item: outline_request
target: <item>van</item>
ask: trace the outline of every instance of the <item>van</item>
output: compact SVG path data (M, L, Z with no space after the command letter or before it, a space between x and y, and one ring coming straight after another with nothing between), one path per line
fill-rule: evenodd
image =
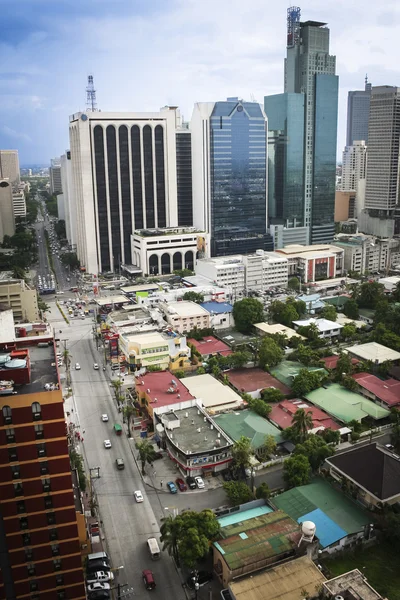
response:
M116 461L117 469L119 470L123 470L124 468L124 462L122 458L117 458Z
M103 551L104 552L98 552L90 554L87 556L88 563L92 561L98 561L98 560L109 563L109 558L107 553Z
M148 538L147 543L147 544L152 560L157 560L159 559L161 555L159 546L157 541L156 538L152 537L153 538Z

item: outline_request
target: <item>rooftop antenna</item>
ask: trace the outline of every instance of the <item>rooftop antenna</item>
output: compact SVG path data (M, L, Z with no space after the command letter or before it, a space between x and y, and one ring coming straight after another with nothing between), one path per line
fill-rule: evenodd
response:
M88 84L86 88L86 107L87 111L91 111L93 112L97 111L96 91L94 87L93 75L88 75Z
M287 9L287 47L290 48L299 45L300 37L300 23L301 11L300 7L293 6Z

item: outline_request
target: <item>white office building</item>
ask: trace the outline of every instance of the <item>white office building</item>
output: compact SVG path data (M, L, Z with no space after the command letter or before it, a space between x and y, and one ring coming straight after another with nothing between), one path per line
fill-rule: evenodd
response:
M242 255L237 256L217 257L197 260L195 268L196 275L200 275L208 279L218 286L228 288L233 299L238 295L243 293L245 288L245 268Z
M20 180L20 172L18 150L0 150L0 179L8 179L12 186L19 184Z
M342 168L341 191L353 191L358 192L360 180L365 180L366 175L367 153L367 147L365 141L355 141L352 146L346 146L343 152Z
M50 193L56 195L62 193L61 167L61 160L60 156L55 158L51 160L49 171L50 187Z
M25 195L23 191L14 191L12 195L13 208L14 218L15 219L19 217L23 218L26 217L26 202Z
M133 265L131 235L137 229L154 229L178 226L177 201L176 133L181 124L180 111L175 107L164 107L160 112L148 113L124 113L100 112L76 113L70 117L70 146L72 169L72 192L76 206L76 240L77 254L82 266L90 273L114 271L119 269L122 264Z
M339 234L336 238L334 243L338 248L342 248L344 252L344 268L346 272L353 271L361 274L367 272L371 273L380 272L385 272L390 265L391 259L391 241L388 239L382 239L362 234L353 235Z
M277 253L273 252L265 252L259 249L255 254L243 255L243 263L245 266L245 282L247 290L262 291L274 287L286 287L288 283L288 259Z

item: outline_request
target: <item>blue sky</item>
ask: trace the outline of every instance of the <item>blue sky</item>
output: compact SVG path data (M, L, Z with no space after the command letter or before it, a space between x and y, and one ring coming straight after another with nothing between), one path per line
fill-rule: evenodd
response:
M2 20L0 43L0 148L18 148L21 163L48 163L50 158L61 154L68 146L68 115L85 108L85 89L88 73L94 74L99 108L105 111L151 111L167 104L179 105L186 119L190 119L194 102L219 100L234 95L262 103L264 95L283 92L283 60L285 55L286 3L266 0L120 0L0 0ZM331 31L331 53L337 55L337 73L340 79L338 146L340 152L345 142L347 90L363 88L366 72L373 85L400 85L400 69L398 43L400 36L400 3L396 0L374 3L368 0L306 0L301 5L303 20L311 19L327 22Z

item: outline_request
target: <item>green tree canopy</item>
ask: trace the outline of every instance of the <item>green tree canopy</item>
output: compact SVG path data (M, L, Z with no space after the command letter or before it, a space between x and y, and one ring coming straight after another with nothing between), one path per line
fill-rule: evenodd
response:
M350 391L355 392L357 391L359 386L358 385L356 380L354 378L349 375L347 375L343 377L342 381L342 385L347 389Z
M276 452L277 445L274 436L270 434L266 435L268 436L265 436L264 442L262 446L257 451L257 455L264 460L265 460L269 457Z
M328 444L332 443L337 444L340 442L340 432L337 430L333 430L330 428L325 428L320 434L321 436L325 441Z
M272 388L267 388L263 390L262 389L261 395L264 401L268 402L269 403L280 402L284 397L283 393L278 389L276 388L270 387Z
M336 369L335 369L338 376L338 379L341 379L344 375L342 374L348 375L352 374L354 370L354 367L350 358L348 354L341 353L338 360L336 365Z
M301 343L293 353L293 357L304 365L307 366L320 366L320 357L317 352L316 352L308 345Z
M251 439L242 435L232 446L232 461L235 469L244 469L250 466L251 462L251 458L254 453L251 444Z
M283 468L283 478L289 488L305 485L309 483L311 474L311 467L308 458L303 454L296 454L285 460Z
M243 333L250 333L253 325L264 320L264 312L262 303L258 300L254 298L245 298L236 302L235 303L233 309L233 317L235 321L235 326L237 330Z
M267 500L270 496L271 492L267 483L266 482L262 482L256 489L256 498L259 499L263 499Z
M358 302L358 306L365 308L375 309L378 302L384 298L384 286L375 281L371 282L365 282L361 284L359 293Z
M323 372L319 371L311 371L307 369L301 369L297 376L294 379L291 387L292 391L295 396L301 397L307 394L321 386L324 376Z
M203 294L192 291L188 291L183 295L182 299L185 301L189 301L194 302L199 304L204 302L204 296Z
M223 358L228 359L229 366L234 369L238 369L244 367L251 359L251 355L248 351L240 350L242 351L237 351L228 356Z
M237 506L245 503L253 499L253 495L250 489L247 484L242 481L229 481L223 483L223 487L225 491L232 506Z
M297 445L294 451L294 456L301 455L306 456L313 471L317 471L326 459L334 454L334 449L326 443L326 441L321 436L310 434L302 443Z
M308 437L308 430L312 428L313 426L312 412L308 411L306 412L303 408L298 408L293 416L292 423L291 427L297 439L302 442Z
M291 290L295 291L299 291L300 287L300 282L298 278L296 277L291 277L288 281L288 285L287 287Z
M346 302L344 306L343 311L346 316L347 317L351 319L357 320L359 316L359 310L357 302L353 299L351 299Z
M357 333L357 328L355 324L353 323L348 323L343 326L343 327L340 333L344 340L345 339L350 339L354 337Z
M139 459L141 463L142 471L142 475L146 474L145 467L146 463L151 464L153 463L156 457L156 452L152 444L147 438L143 440L136 443L136 447L139 453Z
M275 322L280 323L286 326L291 327L293 321L298 320L301 315L305 314L306 310L306 304L302 301L296 301L292 298L288 298L285 303L278 300L273 301L269 307L269 312L272 318Z
M76 253L70 252L66 252L68 253L63 253L60 258L62 262L65 266L69 266L72 269L76 269L80 267L80 263Z
M262 340L261 345L259 351L259 364L263 369L267 370L275 366L281 362L284 356L284 352L278 344L269 336L265 336Z
M322 318L324 318L331 321L336 321L337 319L337 313L335 307L332 305L328 304L322 309L321 314Z
M266 403L263 399L250 397L248 400L248 404L251 409L252 410L262 417L267 418L270 413L272 409L270 405Z

